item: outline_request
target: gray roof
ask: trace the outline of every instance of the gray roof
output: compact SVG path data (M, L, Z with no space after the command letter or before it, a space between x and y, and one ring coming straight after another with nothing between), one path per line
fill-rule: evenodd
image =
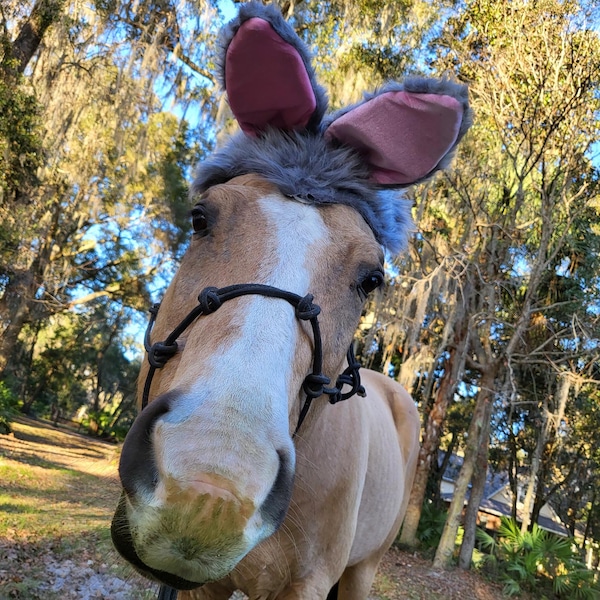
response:
M504 472L494 472L488 468L483 498L479 506L479 511L497 516L512 517L512 505L491 498L506 487L508 495L512 497L509 480L508 473ZM538 527L564 537L569 537L570 533L562 521L555 521L551 518L539 515L537 521ZM464 461L463 457L454 454L450 457L448 466L444 474L444 480L454 482L457 478ZM451 502L453 494L445 493L440 496L446 502ZM439 450L438 455L438 465L440 466L445 455L444 451ZM517 510L517 519L522 520L522 513ZM470 486L467 495L466 504L470 496Z

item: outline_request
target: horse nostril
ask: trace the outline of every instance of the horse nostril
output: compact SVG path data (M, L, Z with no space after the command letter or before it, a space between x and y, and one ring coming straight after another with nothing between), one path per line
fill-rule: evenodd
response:
M270 522L277 530L283 521L289 507L293 486L294 476L293 459L283 450L278 450L277 453L279 457L279 469L274 483L261 509L261 513L264 519Z
M119 473L122 485L127 495L131 497L140 489L153 489L157 481L157 473L154 460L151 435L155 423L158 418L168 412L171 404L177 394L173 391L159 397L149 404L137 417L127 435L123 445L119 466Z

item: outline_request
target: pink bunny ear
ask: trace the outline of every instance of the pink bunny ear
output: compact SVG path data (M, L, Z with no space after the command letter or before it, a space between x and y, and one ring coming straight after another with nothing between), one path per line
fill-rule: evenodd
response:
M224 82L230 106L242 130L249 135L255 135L270 127L285 130L295 130L318 125L326 108L327 102L325 94L317 84L310 62L308 51L292 29L274 8L252 3L240 7L239 21L231 25L230 39L226 41L226 50L224 64Z
M389 89L344 112L332 121L325 133L326 137L359 150L370 167L372 181L381 185L404 186L420 181L445 164L445 160L469 126L468 107L466 103L466 87L448 82L432 82L428 85L446 86L453 94L415 92L404 89Z

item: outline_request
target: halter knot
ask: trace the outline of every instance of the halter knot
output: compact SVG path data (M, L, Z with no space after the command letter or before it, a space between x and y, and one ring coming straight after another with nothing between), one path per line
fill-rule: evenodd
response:
M361 397L366 397L366 389L361 385L360 370L361 365L355 358L353 346L351 345L347 353L347 358L348 366L337 378L335 387L330 390L325 389L324 392L330 396L329 403L334 404L345 400L356 394ZM343 385L349 386L350 390L343 394Z
M178 348L177 342L173 342L172 344L167 344L163 342L155 342L148 350L148 360L151 366L158 369L164 367L167 361L177 352Z
M320 314L321 310L319 306L313 303L314 296L312 294L308 294L300 299L295 309L296 317L300 320L310 320L317 317Z
M330 378L323 374L311 373L306 376L302 385L303 390L308 398L316 398L322 395L326 386L330 384Z
M199 304L203 314L206 315L213 313L221 307L222 301L218 294L218 288L214 287L207 287L201 291L198 297Z

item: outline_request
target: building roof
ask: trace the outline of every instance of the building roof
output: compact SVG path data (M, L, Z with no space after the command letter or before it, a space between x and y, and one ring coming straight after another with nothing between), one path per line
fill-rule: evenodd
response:
M512 517L512 491L509 481L508 472L493 472L488 468L483 498L479 506L479 511L500 517ZM557 535L564 537L569 537L570 533L550 504L544 504L546 515L540 514L537 520L538 526ZM464 461L464 457L452 454L442 480L453 484L457 478ZM453 492L446 492L441 494L442 500L449 503L453 497ZM438 464L440 467L445 454L444 451L438 451ZM517 520L521 521L523 516L517 504ZM470 495L470 486L464 503L466 504Z

